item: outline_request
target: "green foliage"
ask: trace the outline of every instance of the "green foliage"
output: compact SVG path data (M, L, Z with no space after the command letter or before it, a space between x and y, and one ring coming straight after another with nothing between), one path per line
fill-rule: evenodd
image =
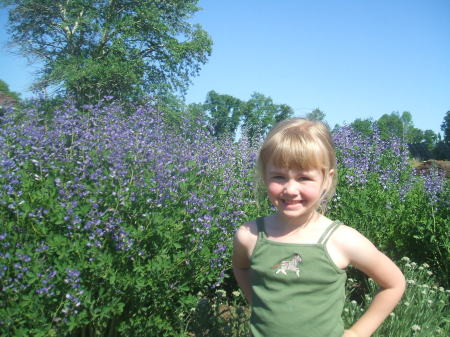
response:
M374 121L371 119L360 119L358 118L350 124L351 127L358 132L363 135L367 137L369 137L373 135L374 125Z
M213 134L218 137L224 136L235 137L237 132L241 127L241 134L247 137L252 141L257 141L267 133L273 125L280 121L292 116L293 112L292 108L285 104L275 104L271 98L259 93L253 93L251 97L248 101L243 101L235 97L224 94L220 94L214 91L209 91L206 99L203 104L192 104L188 105L187 109L188 114L194 116L203 121L211 128Z
M441 125L441 130L443 131L444 135L443 141L448 144L450 143L450 111L447 111L443 121Z
M189 323L188 328L197 337L207 337L211 336L218 337L228 337L249 336L250 332L248 323L250 311L246 305L245 300L239 291L233 291L232 294L227 294L224 290L220 289L210 298L198 294L199 298L197 306L189 315Z
M441 141L439 142L438 142L433 150L433 157L438 160L446 160L450 161L450 143Z
M319 121L325 122L324 121L325 117L325 113L320 110L321 109L316 108L311 112L306 114L306 118L310 120Z
M410 146L411 157L422 160L426 160L431 158L438 159L445 159L450 157L446 156L447 152L445 146L438 144L438 135L432 130L422 130L414 127L411 113L405 111L400 116L399 112L393 112L390 114L385 114L378 119L375 123L379 130L382 138L387 140L393 137L399 137ZM364 135L371 135L370 131L372 122L369 120L363 120L357 119L350 125L353 127ZM442 129L445 125L445 118L444 122L441 126Z
M234 145L232 141L222 141L203 133L202 128L191 126L197 121L185 118L183 128L172 134L173 127L166 127L157 112L142 107L134 114L125 114L117 104L94 108L90 113L76 114L72 106L60 108L47 120L47 106L39 105L40 111L28 111L16 125L11 115L4 116L2 120L0 151L2 156L0 183L3 188L0 201L0 278L2 289L0 296L0 334L7 336L33 335L50 336L185 336L186 323L179 318L194 309L197 303L196 294L200 291L208 295L213 287L229 276L222 264L228 251L226 243L231 242L234 226L242 221L241 215L256 216L253 203L244 202L253 192L236 186L231 190L229 179L238 177L244 187L250 172L244 173L248 164L237 150L246 153L244 143ZM209 145L212 150L199 153Z
M284 104L274 104L271 98L259 93L253 93L250 99L245 104L243 108L243 124L242 126L246 135L251 139L257 139L263 137L270 129L274 125L278 122L288 118L293 114L292 108Z
M40 76L35 85L36 89L52 87L75 98L79 104L96 102L105 95L112 95L121 100L135 100L147 94L153 95L186 89L191 76L197 74L201 64L205 63L211 52L212 41L206 32L198 25L193 25L188 21L194 13L198 11L197 0L137 1L116 0L88 1L78 0L74 1L24 0L7 1L3 0L0 5L12 5L9 14L9 30L12 40L26 56L37 58L43 63Z
M423 131L419 129L415 128L414 129L411 112L405 111L400 116L399 112L393 112L390 114L385 114L379 118L376 123L380 131L381 137L384 139L388 139L392 137L397 137L401 138L405 142L410 144L413 143L420 143L423 139Z
M357 229L370 239L373 243L392 258L399 259L403 256L408 255L415 260L429 263L440 277L440 282L448 286L445 276L450 273L449 266L447 262L450 257L450 243L448 239L448 208L444 200L449 200L443 195L442 200L435 204L430 204L422 182L418 181L406 195L402 196L397 188L406 186L408 175L413 173L404 172L403 180L398 182L398 187L391 185L386 188L380 184L377 177L372 175L365 184L348 184L344 178L346 171L342 167L339 171L339 180L337 192L329 214L333 218L339 219ZM450 189L448 181L445 190L448 195Z
M225 135L234 136L241 119L243 102L235 97L228 95L219 94L214 91L209 91L203 107L210 119L210 123L214 130L214 136Z
M4 288L0 304L0 314L3 334L18 336L23 330L27 334L45 336L54 331L59 335L76 334L87 334L93 336L107 335L108 330L116 331L113 335L142 336L173 336L174 331L182 330L178 316L194 307L196 302L192 294L215 282L218 275L209 273L209 263L212 253L206 245L202 248L197 245L187 250L181 248L191 246L188 240L192 235L192 228L184 224L187 218L182 204L189 194L181 194L158 212L147 213L143 203L137 204L128 200L118 209L107 209L102 221L109 221L109 215L119 212L120 216L130 222L126 229L135 239L134 248L126 251L116 249L106 241L99 247L92 247L89 238L80 233L71 238L64 234L64 226L68 213L55 199L58 193L55 177L63 178L61 184L67 184L70 176L63 177L55 171L45 177L40 176L31 164L24 168L22 185L23 203L17 206L16 215L6 208L0 208L0 217L8 236L2 245L21 243L15 254L5 261L8 266L19 264L24 275L19 276L11 270L9 276L19 278L22 289L19 297L15 288ZM68 268L80 271L82 283L73 288L65 282ZM28 213L45 207L47 224L36 226ZM92 203L80 201L76 215L85 222L93 209ZM186 193L200 184L200 177L193 171L184 187ZM50 294L36 292L50 285L38 275L49 273L54 270L57 274L51 278ZM105 191L116 191L115 180L111 179L100 188ZM82 306L73 303L70 296L76 297ZM29 257L23 261L16 259L20 255ZM70 164L64 168L67 172L71 172ZM47 249L39 251L45 241Z
M433 157L432 153L426 143L415 143L413 144L409 144L409 149L412 157L417 160L421 160L424 161L429 159Z
M248 336L248 312L241 297L234 295L230 271L230 256L233 232L238 224L272 211L266 200L255 200L252 166L255 159L255 148L241 140L237 143L225 137L198 136L204 131L201 124L180 114L181 126L159 124L164 118L157 112L140 107L136 114L126 113L114 104L94 108L90 113L79 114L70 106L53 111L52 102L39 102L39 112L24 111L18 120L3 118L0 154L6 159L1 161L0 240L0 334L8 336L193 336ZM450 187L447 182L438 200L431 200L427 188L432 187L419 177L413 180L411 189L403 190L413 173L411 167L402 167L399 155L385 149L377 153L381 173L370 173L365 182L349 181L346 177L356 173L343 167L344 153L339 153L339 186L328 215L359 230L390 256L399 261L401 257L408 256L421 263L428 263L424 277L431 271L444 286L449 273L448 204ZM441 316L448 312L448 306L438 305L435 311L423 310L429 299L438 303L442 297L422 297L418 292L405 296L411 305L405 312L405 324L395 328L396 336L411 336L411 324L443 329L449 328ZM380 174L399 166L398 181L380 184ZM420 283L433 287L435 281L422 279ZM395 313L398 317L406 307L400 306ZM217 287L227 289L228 293L216 292ZM178 160L185 155L187 159L179 166Z
M391 137L399 137L403 139L405 135L404 132L404 125L402 120L398 112L393 112L390 114L385 114L377 120L377 125L380 131L382 139L388 139Z
M1 94L3 95L14 100L14 101L19 102L20 100L20 94L12 91L10 91L8 84L2 80L0 80L0 96Z
M423 132L423 136L424 142L429 150L431 151L436 143L437 143L438 136L437 135L433 130L426 130Z

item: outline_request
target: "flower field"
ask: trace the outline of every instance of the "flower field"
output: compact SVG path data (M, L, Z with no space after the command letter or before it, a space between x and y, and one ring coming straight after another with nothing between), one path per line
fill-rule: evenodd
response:
M230 256L233 233L238 225L257 216L270 213L271 209L254 179L254 166L258 145L258 140L215 138L203 123L186 116L175 125L150 106L138 106L130 110L106 98L97 105L85 106L82 113L69 104L50 113L36 102L35 109L23 111L5 111L0 117L0 312L0 336L245 336L246 309L230 273ZM439 170L433 169L425 174L416 174L409 162L407 149L397 139L383 141L375 131L373 138L363 138L348 126L334 131L339 164L339 184L328 215L358 229L398 263L406 265L402 257L407 256L417 264L408 269L409 280L417 278L421 288L408 288L407 296L386 325L397 336L447 336L449 332L448 284L450 248L448 229L450 190L448 181ZM375 291L370 283L352 269L349 273L349 302L344 315L348 324L365 305L364 299ZM430 297L415 295L426 289Z

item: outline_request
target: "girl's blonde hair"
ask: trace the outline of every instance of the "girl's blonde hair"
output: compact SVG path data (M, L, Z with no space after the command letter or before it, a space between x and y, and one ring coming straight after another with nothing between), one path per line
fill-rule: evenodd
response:
M265 182L265 174L268 165L272 164L278 168L286 169L303 170L318 169L322 170L324 177L324 184L329 184L329 186L322 196L318 208L321 213L325 213L327 204L334 194L337 179L335 150L329 129L324 123L317 121L313 121L301 118L294 118L279 122L271 129L260 150L257 162L257 173L261 182ZM327 173L334 169L334 174L332 175L331 182L328 182L329 176Z

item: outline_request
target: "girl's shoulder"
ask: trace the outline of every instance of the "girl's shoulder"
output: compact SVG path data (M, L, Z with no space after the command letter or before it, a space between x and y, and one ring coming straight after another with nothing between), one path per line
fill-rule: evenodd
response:
M327 245L327 249L330 256L334 262L339 268L344 269L350 264L357 266L360 266L366 264L367 257L376 255L377 250L371 242L355 229L344 224L340 224L329 238Z
M258 238L258 226L255 219L247 222L238 227L235 234L234 239L234 246L240 246L248 251L250 256L254 249ZM263 218L266 220L267 217Z
M350 264L360 270L368 276L375 280L375 282L383 288L392 287L398 287L402 288L404 283L404 279L402 274L398 267L368 239L356 230L348 226L339 226L331 238L331 247L337 248L334 252L338 252L342 254L337 255L344 266Z
M246 259L250 259L257 242L258 238L258 230L256 220L253 220L248 222L241 225L237 230L235 234L234 243L234 249L235 255L240 255Z
M358 240L365 239L365 238L360 232L353 228L341 222L339 222L339 227L338 225L335 231L336 232L332 235L333 239L343 243L343 244L348 243L352 243L348 241L350 241L353 239Z
M358 255L367 250L371 250L376 247L374 247L371 241L358 231L351 227L341 223L330 238L330 241L338 248L348 256Z
M258 232L256 220L252 220L239 226L235 234L235 236L236 240L237 240L243 244L247 243L256 242L258 236Z

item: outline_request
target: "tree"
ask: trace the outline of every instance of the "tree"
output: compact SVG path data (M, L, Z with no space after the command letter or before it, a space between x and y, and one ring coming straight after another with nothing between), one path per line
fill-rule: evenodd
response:
M416 143L420 143L424 142L424 131L414 127L410 127L405 133L404 131L405 137L405 139L406 143L411 144Z
M400 119L402 123L402 138L405 142L409 144L414 143L418 143L422 141L423 139L423 131L414 127L411 113L407 111L405 111L401 114Z
M187 114L188 115L197 120L201 123L205 125L208 124L208 120L209 118L206 113L204 108L204 104L202 103L191 103L187 105L185 110Z
M171 92L184 92L191 76L196 75L211 53L212 41L206 32L198 25L191 24L188 19L200 9L196 6L198 0L42 0L0 0L0 6L13 5L9 12L9 31L12 40L24 55L42 62L43 66L35 85L36 90L51 87L61 92L71 95L80 103L94 101L100 96L111 95L124 100L138 98L145 94L156 95Z
M17 92L10 91L8 84L2 80L0 80L0 106L5 102L11 102L11 103L20 101L20 94L16 93Z
M450 111L447 111L443 121L441 125L441 129L444 134L442 140L439 133L438 136L437 142L433 150L434 158L440 160L450 160Z
M404 111L400 117L401 122L402 120L402 124L404 128L404 129L408 129L413 127L412 115L410 112L406 111Z
M434 131L432 130L425 130L423 133L423 141L426 145L430 151L431 151L437 142L438 137Z
M445 143L450 144L450 111L447 111L447 112L441 125L441 129L444 133L443 138L444 136L443 140Z
M365 136L372 136L374 132L374 123L372 119L360 119L358 118L350 124L351 127L358 132Z
M433 157L438 160L450 160L450 143L448 143L441 141L442 142L438 142L433 150Z
M294 113L291 107L285 104L274 104L271 98L259 93L253 93L250 99L245 104L243 108L243 128L250 139L262 137L267 133L272 126L278 122L288 118Z
M189 104L186 109L189 115L195 115L201 121L206 120L212 131L215 136L226 135L234 137L241 126L242 133L251 139L264 136L274 124L293 115L293 111L291 107L285 104L275 104L271 98L259 93L253 93L248 101L244 101L232 96L218 93L212 90L208 92L205 102L202 104Z
M388 139L394 136L399 137L403 139L404 134L403 133L403 123L398 112L393 112L390 114L385 114L380 117L376 123L380 131L380 134L383 139Z
M242 109L243 102L237 98L229 95L219 94L213 90L208 92L206 100L204 104L204 111L209 115L210 123L214 130L214 135L219 136L223 134L228 134L234 136L239 125L242 113L241 109Z
M326 113L322 112L318 107L311 112L306 114L306 118L310 120L317 121L319 121L324 122L325 114Z

